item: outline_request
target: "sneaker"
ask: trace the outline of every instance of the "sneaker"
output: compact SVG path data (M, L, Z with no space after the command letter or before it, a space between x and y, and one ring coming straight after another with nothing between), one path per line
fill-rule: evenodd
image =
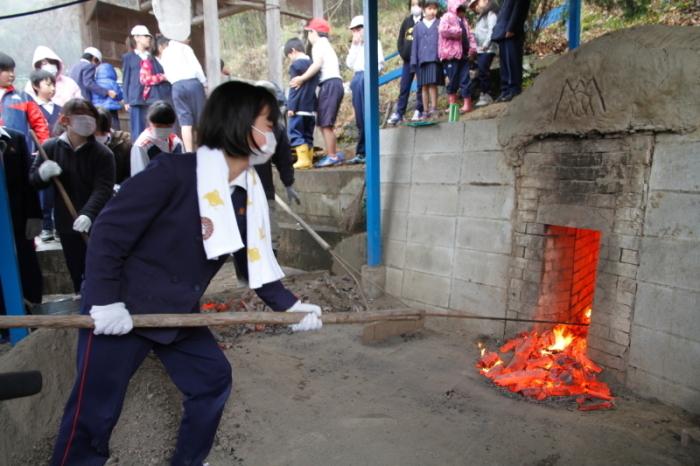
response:
M493 103L493 99L490 95L486 93L482 93L479 98L479 99L475 105L477 107L481 107L486 106L492 103Z
M387 124L392 126L396 126L402 119L402 117L397 113L392 113L392 114L388 120L387 119Z
M39 237L42 242L46 242L54 240L54 236L53 231L49 230L41 230Z
M425 118L423 118L424 113L419 112L421 111L415 110L411 120L412 121L417 122L415 121L420 121Z
M337 165L341 165L345 160L343 152L339 152L333 155L327 155L314 165L315 168L321 168L333 166Z
M54 229L53 232L53 236L55 241L60 241L60 239L58 231Z
M496 100L496 102L502 103L500 102L508 102L512 100L514 96L510 94L501 94Z
M364 164L366 160L366 158L365 154L358 154L353 158L348 161L347 164Z

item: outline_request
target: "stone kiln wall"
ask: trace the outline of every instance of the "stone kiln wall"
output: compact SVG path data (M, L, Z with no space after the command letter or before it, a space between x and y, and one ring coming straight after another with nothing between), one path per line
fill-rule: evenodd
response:
M601 233L601 246L598 265L596 290L589 336L589 353L592 358L613 372L619 380L623 380L629 351L632 312L634 305L640 239L646 204L646 196L653 146L653 136L638 135L602 139L554 138L531 144L524 153L521 166L515 168L516 180L516 210L514 216L514 239L509 277L508 316L531 319L541 313L540 298L549 296L543 276L547 225L553 225L594 230ZM509 333L521 330L525 325L508 324Z

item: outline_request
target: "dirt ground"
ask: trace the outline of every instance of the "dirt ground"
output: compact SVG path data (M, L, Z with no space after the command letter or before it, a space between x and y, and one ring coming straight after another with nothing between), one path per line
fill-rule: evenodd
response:
M443 334L428 330L368 347L360 342L360 326L327 326L322 331L306 334L291 334L284 329L262 331L220 330L215 331L234 369L234 390L226 408L209 461L211 465L441 465L485 464L562 465L572 464L619 465L667 465L700 464L700 444L693 442L682 448L678 432L698 426L698 419L672 408L618 391L617 410L584 413L574 410L575 403L563 401L538 404L498 391L473 369L478 354L473 335ZM73 379L75 334L71 331L39 331L0 358L0 372L36 368L44 373L45 388L38 396L0 403L0 465L46 464L65 399ZM167 465L175 440L180 414L180 396L157 359L149 357L133 378L122 415L113 435L111 465ZM345 296L355 296L351 280L322 274L304 274L287 279L292 289L329 309L344 300L349 311L353 306ZM215 281L208 292L217 300L235 303L249 299L239 293L227 293L229 274ZM381 302L372 307L389 307L391 303ZM245 306L256 307L253 298Z

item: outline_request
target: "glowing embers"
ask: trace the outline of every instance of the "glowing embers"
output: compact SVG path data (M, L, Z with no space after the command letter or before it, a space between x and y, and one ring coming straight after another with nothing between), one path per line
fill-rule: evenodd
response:
M540 334L536 331L524 332L507 342L496 352L489 351L479 342L481 356L476 366L481 374L493 381L497 385L524 396L539 400L557 396L575 396L580 410L608 409L614 407L613 398L609 386L597 380L597 375L603 370L586 356L587 343L586 339L587 327L559 325ZM590 320L590 309L585 314Z

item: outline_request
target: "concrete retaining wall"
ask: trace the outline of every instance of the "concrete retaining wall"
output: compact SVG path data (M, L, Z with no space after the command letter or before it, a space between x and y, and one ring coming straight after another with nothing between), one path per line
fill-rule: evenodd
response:
M639 268L631 338L628 374L628 385L639 392L683 407L700 414L700 298L700 132L689 136L657 135L649 186L647 212L644 221L644 234L639 253Z
M387 271L387 291L416 306L444 309L482 315L505 316L508 271L512 238L511 216L514 202L514 174L497 143L497 120L476 120L421 128L405 127L383 131L381 135L381 169L384 254ZM467 323L452 320L437 321L437 325L449 325L451 329L463 325L483 333L498 334L504 331L501 323L471 321Z

